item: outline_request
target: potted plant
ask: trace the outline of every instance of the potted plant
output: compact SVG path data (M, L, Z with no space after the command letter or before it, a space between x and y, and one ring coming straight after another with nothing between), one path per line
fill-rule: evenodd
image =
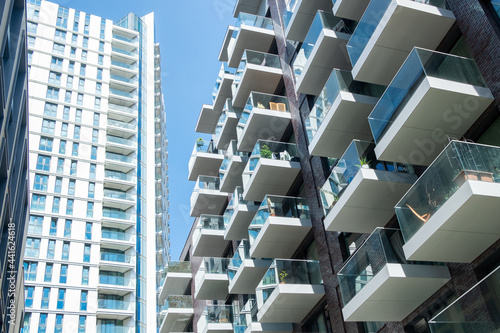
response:
M264 144L261 149L260 151L260 155L264 158L270 158L272 157L272 153L268 146Z
M359 166L362 168L368 169L369 168L369 164L371 161L372 160L368 160L367 157L361 157L359 160Z
M204 140L202 138L198 138L196 142L197 146L198 147L202 147L204 144Z
M282 270L279 274L280 283L283 284L287 283L286 282L286 279L288 275L288 273L284 270Z

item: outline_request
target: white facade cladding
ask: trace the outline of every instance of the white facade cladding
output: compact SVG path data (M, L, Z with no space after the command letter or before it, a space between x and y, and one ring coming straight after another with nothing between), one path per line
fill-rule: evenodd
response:
M29 1L28 30L28 48L30 104L30 170L31 210L25 258L26 296L26 312L31 314L27 325L51 332L152 332L156 330L156 305L157 271L161 271L168 256L168 217L167 184L166 149L165 118L161 90L159 45L154 42L154 13L139 17L131 13L116 22L45 1ZM164 249L164 255L156 249Z

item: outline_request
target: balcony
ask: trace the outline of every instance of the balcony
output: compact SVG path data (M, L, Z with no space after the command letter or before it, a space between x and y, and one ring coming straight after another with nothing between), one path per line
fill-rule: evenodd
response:
M273 137L279 140L283 136L291 121L290 111L287 97L267 94L255 92L251 92L246 105L237 125L238 150L243 151L252 151L258 139L266 139Z
M452 141L422 175L396 206L396 213L406 243L403 247L406 257L411 260L418 260L468 263L472 261L500 238L500 231L498 227L498 216L500 209L500 148L496 147L457 141Z
M274 40L275 33L272 19L267 17L255 15L247 13L240 13L238 17L227 48L228 58L228 65L231 67L237 67L241 60L245 50L250 50L262 52L268 52Z
M120 137L107 134L106 137L106 151L118 154L128 155L136 151L137 147L137 140L127 139Z
M108 207L103 207L102 215L102 226L105 227L115 228L122 229L127 229L131 226L135 226L136 220L136 215L132 213L122 210L114 208Z
M300 42L304 41L308 30L311 25L318 10L327 11L331 11L332 7L332 0L286 0L286 8L283 17L285 34L285 38L288 39Z
M257 11L258 13L261 2L261 0L235 0L235 5L233 9L233 16L237 18L239 14L243 12L244 13L257 14Z
M123 137L128 139L129 138L137 134L137 126L136 122L125 122L108 118L107 122L106 133L115 136Z
M229 261L231 259L225 258L203 258L201 265L195 277L195 299L200 300L225 300L228 294L228 288L229 282L227 273Z
M248 228L260 205L260 202L247 201L243 200L243 191L242 187L236 187L231 198L224 214L225 231L224 235L224 239L229 240L235 240L248 239Z
M297 92L314 95L318 95L324 85L327 81L329 75L334 68L351 71L351 64L346 54L346 45L351 35L355 28L355 22L345 19L339 18L328 12L318 11L299 51L292 64L292 67L295 75Z
M451 278L447 267L443 265L434 265L416 262L410 262L405 259L401 248L403 241L400 230L377 228L349 259L338 273L339 284L344 306L342 310L344 319L348 321L374 321L378 322L393 321L401 321L405 318L426 300L448 282Z
M251 92L254 91L271 94L274 94L283 75L280 60L278 55L271 54L247 50L244 53L236 74L232 87L233 98L232 102L233 106L243 108L248 99Z
M228 289L230 294L254 294L259 283L270 266L272 262L268 259L259 259L251 258L250 253L250 245L248 240L242 240L239 245L232 259L230 260L228 268L229 285Z
M354 81L350 72L334 69L316 100L315 104L306 120L306 126L309 143L309 151L311 155L329 157L340 157L353 139L371 141L372 137L368 123L366 119L386 87Z
M198 332L203 333L233 333L233 309L231 305L208 305L199 320L197 324Z
M111 248L120 250L124 251L129 249L135 245L136 238L135 231L131 230L124 231L120 229L107 229L104 227L101 232L101 245L105 245L107 248Z
M105 275L99 275L98 291L104 293L112 292L115 295L119 295L123 296L135 290L136 284L136 279L127 278L123 276Z
M258 258L283 258L287 259L291 258L308 233L312 228L307 202L305 198L273 196L267 195L260 206L248 229L250 244L250 256Z
M172 295L183 294L190 285L190 281L192 280L191 264L189 261L185 262L173 261L169 261L165 269L164 276L160 284L162 286L160 292L159 299L161 300L165 299L168 295Z
M201 215L198 220L198 224L193 233L193 239L192 256L196 256L198 257L205 256L218 257L222 256L229 242L224 240L224 233L225 229L223 216L207 215Z
M198 217L202 214L216 215L220 214L227 200L228 194L226 193L220 192L220 178L216 177L203 176L199 176L196 183L195 187L191 196L191 208L190 215L193 217Z
M160 333L177 332L183 332L191 320L194 314L193 305L193 300L191 295L172 295L167 297L165 304L161 309L161 312L164 316L163 320L160 327Z
M97 314L97 319L111 319L124 320L134 316L135 310L134 302L112 299L98 299Z
M237 186L242 187L242 174L248 161L248 152L241 152L237 150L237 141L232 139L229 145L225 154L219 170L219 175L221 179L221 183L220 185L221 191L229 193L234 191Z
M227 149L231 141L237 138L236 130L236 126L239 118L241 114L241 108L233 108L231 99L227 99L224 109L221 114L218 121L215 131L215 144L218 149L225 150Z
M108 207L118 208L119 209L126 210L136 205L136 200L135 191L131 193L116 190L108 189L104 189L103 194L103 203Z
M349 19L357 21L361 21L360 20L370 1L371 0L358 0L354 1L350 0L333 0L334 5L333 10L334 15L340 17Z
M230 25L227 28L225 35L219 54L218 60L221 62L227 62L229 59L228 52L228 48L229 44L232 40L232 36L235 29L235 27Z
M104 187L112 188L123 191L127 191L134 187L137 183L137 179L135 175L113 170L105 169L104 172Z
M213 92L213 109L218 112L222 111L224 104L228 98L232 98L232 91L231 87L235 76L235 69L228 66L225 61L221 66L221 67Z
M101 270L119 272L124 273L130 270L135 268L136 261L134 256L125 254L125 250L121 253L118 251L112 251L112 249L108 249L101 248L99 267Z
M293 182L300 172L300 164L297 154L297 149L295 144L270 141L258 140L251 154L251 156L243 173L243 180L244 188L243 199L249 201L262 201L266 194L281 195L286 195Z
M218 171L224 156L215 146L213 141L205 141L202 139L198 139L195 144L190 158L188 166L189 174L189 181L195 181L201 175L214 176L218 175Z
M368 119L377 146L375 151L379 159L390 160L399 162L406 161L418 165L429 165L439 153L442 145L446 140L446 136L459 138L471 127L493 100L493 96L483 80L474 60L451 55L415 48L411 53L373 110Z
M260 323L300 323L324 295L325 292L321 276L319 262L317 261L293 260L284 260L276 259L271 266L261 281L256 291L256 295L258 308L257 318Z
M111 152L106 152L105 157L105 168L123 172L126 173L130 172L132 169L136 168L136 159L132 154L128 155L119 154Z
M257 303L255 299L249 299L245 305L241 309L239 313L235 318L235 322L233 324L235 333L250 333L257 332L280 333L289 333L293 332L293 327L291 323L261 323L257 321L257 311L258 313Z
M112 103L108 101L108 118L112 118L113 119L122 121L127 123L137 119L138 114L137 107L135 106L125 106Z
M476 285L461 296L441 312L429 321L429 328L432 333L440 333L453 332L464 333L487 332L493 332L497 331L499 326L498 315L500 312L500 292L497 286L500 279L500 267L497 267L493 272L489 274Z
M376 160L374 152L374 143L354 140L341 158L336 162L330 175L320 191L325 217L324 221L325 229L331 231L358 233L370 233L377 227L385 226L394 215L394 206L417 179L412 166L398 163L386 162Z
M383 0L370 2L350 40L347 45L347 50L353 66L352 74L355 80L384 85L388 85L396 74L411 50L415 47L434 49L439 45L455 21L453 13L446 8L446 0Z
M203 104L200 113L199 117L197 122L195 131L199 133L203 133L210 134L214 133L220 116L221 112L214 111L213 106L211 105Z

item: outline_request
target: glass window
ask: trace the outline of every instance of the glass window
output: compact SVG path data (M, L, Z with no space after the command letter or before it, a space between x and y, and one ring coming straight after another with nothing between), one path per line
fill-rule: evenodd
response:
M85 79L81 78L79 80L79 84L78 89L82 91L84 90L85 83Z
M64 167L64 158L58 158L57 167L57 168L56 172L59 173L63 173Z
M74 179L70 179L68 185L68 195L73 195L75 194L75 190L76 182Z
M38 170L49 171L50 169L50 156L39 155L37 161L36 169Z
M67 200L66 215L72 215L73 213L74 204L74 200L73 199L69 199Z
M88 198L94 198L95 190L95 183L91 182L89 182L88 189Z
M73 143L72 152L72 156L78 156L78 154L79 144L77 143Z
M27 30L29 33L36 34L37 28L37 23L29 22L27 22Z
M86 61L87 59L87 51L83 50L82 49L81 58L82 61Z
M61 314L56 314L55 329L54 333L62 333L63 321L63 315Z
M95 97L95 103L94 108L96 109L100 109L101 103L101 98L97 97Z
M98 68L97 71L97 78L98 80L102 80L103 69L102 68Z
M42 210L42 212L45 208L45 206L46 196L44 195L33 194L32 196L31 209L34 210Z
M83 37L83 41L82 46L86 48L88 47L88 42L89 38L87 37Z
M69 9L65 7L59 6L58 11L57 17L56 24L58 27L67 28L67 23L68 19Z
M88 285L89 281L89 268L88 266L84 266L82 272L82 285Z
M80 133L81 127L77 125L75 125L74 128L74 139L80 139Z
M84 248L83 262L90 262L91 246L90 244L86 244L85 243Z
M52 281L53 269L53 264L51 263L47 263L45 269L44 282L50 282Z
M72 93L71 91L66 91L65 94L65 102L67 103L71 103Z
M78 93L77 98L77 105L83 105L83 95L82 93Z
M51 152L53 147L53 139L51 138L45 137L41 137L40 140L39 146L39 150Z
M56 117L57 115L57 104L46 102L44 108L44 115L52 117Z
M56 236L57 232L57 218L52 218L51 221L49 235L54 236Z
M50 71L49 73L49 77L48 82L50 84L60 85L61 83L61 73L58 73Z
M70 57L75 57L76 55L76 47L71 47L70 50Z
M79 11L75 11L74 22L73 29L74 31L78 31L79 19L80 13Z
M47 318L47 314L41 313L43 314L40 314L39 324L38 329L38 333L46 333Z
M66 40L66 32L58 29L55 30L55 34L54 38L57 40L64 41Z
M97 148L99 147L93 146L91 148L91 158L92 160L96 160L97 158Z
M76 175L77 171L77 162L76 160L72 160L71 162L70 175Z
M48 309L49 305L50 295L50 288L46 287L44 287L42 292L41 307L43 309Z
M28 286L26 287L25 288L25 307L28 308L32 308L33 306L34 291L34 287ZM27 313L26 315L25 313L25 319L26 317ZM26 328L26 326L23 327Z
M80 109L76 109L75 118L75 122L77 123L81 123L82 115L82 110Z
M54 197L53 200L52 213L59 213L60 203L60 197Z
M500 0L490 0L493 8L496 15L500 18Z
M79 322L78 329L78 333L85 333L86 329L86 316L79 316ZM85 305L85 309L79 308L83 311L86 310L86 306ZM82 297L83 299L83 294L84 292L82 290ZM80 307L82 307L81 305Z
M55 240L49 240L48 245L47 255L47 259L54 259L55 249Z
M73 34L72 37L71 43L76 45L77 44L77 40L78 36L77 34Z
M59 88L51 87L47 87L46 98L54 99L57 100L59 95Z
M36 40L36 38L32 36L28 36L27 41L28 39L28 46L30 47L34 47ZM31 50L31 54L32 56L32 52ZM31 62L30 60L29 62Z
M71 237L71 232L72 220L66 220L65 223L64 233L64 237Z
M69 73L73 73L74 71L75 62L74 61L70 61L69 63L68 70Z
M39 257L40 243L40 238L37 238L27 237L26 241L25 254L26 257L34 257L38 258Z
M60 140L59 151L60 154L65 154L67 141L65 140Z
M62 255L61 259L64 260L68 260L69 258L70 242L65 241L63 244ZM62 266L66 266L66 270L67 269L67 265L62 265L61 268L62 271ZM61 275L62 277L62 274Z
M66 87L68 88L72 88L73 84L73 76L68 76L67 78L67 82Z
M93 129L92 136L92 141L93 143L97 143L98 141L99 130L97 129Z
M26 260L23 264L24 270L24 279L27 281L36 281L37 269L37 262L26 262Z
M54 187L54 192L57 193L61 193L62 187L62 177L56 177L56 179Z
M61 128L61 136L63 137L67 137L68 131L68 123L62 123Z
M24 316L23 326L23 330L22 333L29 333L30 331L30 327L31 313L27 312L26 312Z
M42 122L42 126L41 131L42 133L53 134L55 133L55 121L46 119L43 119Z
M62 58L54 57L51 58L51 63L50 68L61 70L62 70L63 60Z
M63 111L63 118L64 120L68 120L69 119L70 107L68 106L64 106Z
M48 176L46 175L39 174L35 174L35 177L33 187L34 190L47 191L48 185Z
M43 233L42 232L43 220L43 216L31 215L30 214L30 218L28 226L28 233L39 234Z
M104 43L105 42L101 41L99 43L99 52L104 52Z
M91 218L93 217L93 213L94 203L92 202L88 202L87 207L87 217Z
M99 122L100 114L95 112L94 114L93 123L94 126L99 126Z
M86 240L91 240L92 236L92 223L90 222L86 222L85 237Z
M89 179L95 179L96 177L96 164L90 164L89 177Z
M64 53L65 45L57 43L53 43L53 48L52 53L55 54L64 55Z
M81 291L80 311L85 311L87 310L88 292L86 291ZM81 320L81 317L80 318Z
M102 89L102 83L98 82L96 84L96 93L97 95L101 95Z
M66 289L59 289L58 294L57 305L57 309L64 309L64 305Z
M59 283L65 284L67 283L68 265L64 264L61 265L60 275L60 279ZM69 251L69 242L64 242L68 244L68 253Z
M98 57L98 65L103 65L103 55L99 54Z

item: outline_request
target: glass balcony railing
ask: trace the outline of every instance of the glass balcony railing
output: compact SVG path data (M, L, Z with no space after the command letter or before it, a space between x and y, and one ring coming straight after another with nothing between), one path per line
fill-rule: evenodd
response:
M197 152L210 153L216 154L220 152L218 150L215 146L214 142L212 141L206 141L202 139L197 139L195 146L195 151Z
M286 30L295 10L295 8L298 2L298 0L286 0L286 7L284 12L283 15L284 29Z
M206 317L207 323L233 323L234 320L233 315L233 309L232 305L208 305L205 310L204 313Z
M322 11L318 11L305 38L301 48L296 56L292 66L296 79L302 74L303 69L313 50L321 33L324 29L347 34L352 34L356 26L356 22L346 19L336 17L331 13Z
M236 21L232 35L232 39L236 39L238 35L242 25L244 25L273 31L274 28L273 23L271 18L240 12Z
M306 198L302 198L266 195L248 229L250 241L250 245L254 242L267 220L270 216L274 216L292 218L310 219L309 209Z
M116 47L112 47L112 51L118 53L133 57L137 56L138 54L138 52L134 50L135 51L129 51Z
M289 260L275 259L261 281L256 291L257 302L259 310L263 306L278 284L320 285L323 284L320 269L319 262L311 260Z
M108 179L120 180L130 182L134 182L136 181L136 177L132 175L127 174L122 172L110 170L105 169L105 178Z
M103 208L103 217L105 218L109 218L122 220L126 221L131 222L135 221L136 215L131 213L129 213L122 211L111 209L104 207Z
M377 160L374 152L375 144L364 141L354 140L350 145L342 157L335 163L332 171L325 184L321 187L320 192L325 217L329 213L361 168L381 170L395 172L410 173L414 173L413 167L401 163L385 162Z
M103 239L107 239L125 241L134 241L134 234L123 231L119 231L102 229L101 233L101 238Z
M195 186L194 192L201 190L220 190L220 178L218 177L204 176L199 176Z
M98 299L98 308L100 309L113 310L132 311L134 307L133 306L134 303L132 302L125 301L121 300L109 299Z
M413 95L421 82L427 77L432 77L440 79L482 87L487 87L474 60L453 55L436 52L418 48L414 48L382 96L370 115L368 119L375 142L378 143L399 115L401 111Z
M248 326L253 322L258 322L257 315L258 310L257 303L255 299L249 299L241 309L239 313L235 315L235 320L233 324L234 333L244 333Z
M108 108L112 110L120 111L125 112L131 114L133 114L137 112L137 108L136 106L132 107L127 107L119 105L112 103L108 103Z
M106 156L104 157L108 160L111 160L126 163L135 163L135 158L132 156L127 156L110 152L106 152Z
M227 63L225 61L221 66L221 68L215 84L214 87L212 95L214 102L217 96L221 85L224 79L225 75L233 75L236 73L236 69L234 68L229 67Z
M105 189L103 192L103 197L106 198L117 199L121 200L134 201L135 199L135 195L119 191L109 190Z
M163 286L166 277L168 273L184 273L191 274L191 262L187 261L168 261L168 265L164 268L164 272L159 286Z
M230 259L228 258L203 258L203 262L201 267L199 268L204 268L205 274L215 274L226 275L228 270L228 266Z
M380 0L378 1L371 1L368 6L350 39L347 45L347 50L352 64L355 66L365 48L389 6L393 0ZM440 8L446 8L446 0L413 0L413 1L430 5Z
M130 38L115 34L112 35L113 39L117 39L118 40L123 41L134 44L136 43L136 39L134 38Z
M108 125L118 127L125 129L136 130L137 128L137 124L133 123L128 123L111 119L108 119L107 121Z
M497 317L500 312L500 290L499 286L500 276L500 267L497 267L493 272L489 274L477 284L460 297L429 321L429 328L432 333L466 333L489 332L497 332L500 325L500 319Z
M500 182L500 148L496 147L458 141L451 141L443 151L427 169L404 196L396 206L396 213L405 242L409 241L417 232L466 181L473 180L487 182Z
M110 74L110 78L113 80L119 81L132 84L136 84L137 83L137 79L133 78L129 78L114 74Z
M243 189L241 186L237 186L234 191L228 204L223 216L224 220L225 227L227 228L232 217L236 210L238 205L253 205L257 206L261 204L260 202L248 201L244 200L243 197Z
M385 89L384 86L357 81L354 81L350 72L336 69L334 69L329 78L315 102L315 104L306 120L306 129L309 142L311 142L322 124L324 120L330 111L331 107L341 92L345 92L380 98Z
M111 65L115 66L120 67L131 70L136 70L138 67L136 63L132 64L128 64L114 60L111 60Z
M251 154L249 162L249 171L253 171L261 158L266 159L278 160L293 161L298 161L298 157L296 145L291 143L278 142L272 141L262 140L258 140L258 141Z
M124 145L131 147L136 147L137 143L136 141L119 137L114 136L110 135L108 135L106 136L107 142L119 144Z
M132 263L132 256L124 254L111 252L101 252L100 256L101 260L122 263Z
M240 242L240 243L237 249L237 250L234 254L229 263L228 269L228 273L229 281L232 281L242 263L244 259L251 259L250 252L250 244L248 240L244 239Z
M189 309L193 308L193 296L189 295L168 295L164 304L161 308L162 311L166 311L170 309Z
M109 332L118 333L131 333L135 332L135 327L132 327L117 325L106 323L101 323L103 324L98 323L97 326L97 333L111 333Z
M255 92L251 92L248 100L243 112L247 116L241 116L239 121L238 126L244 127L247 121L250 114L254 109L265 109L269 110L276 111L290 112L287 97L274 95Z
M234 88L237 89L239 83L248 64L263 66L273 68L281 68L280 60L278 55L249 50L245 50L242 59L236 72L235 78L233 82Z
M137 97L137 93L135 92L128 92L117 89L111 88L109 88L109 92L112 94L128 98L133 99L134 99Z
M99 275L99 284L110 285L120 286L125 287L133 287L135 283L135 279L126 278L122 276L104 275Z
M201 215L199 219L198 226L199 229L212 230L225 230L224 221L223 216L209 215Z
M219 176L221 180L221 182L228 171L229 166L234 156L248 156L248 152L241 152L237 150L237 141L235 140L231 140L227 150L224 155L224 158L219 169Z

